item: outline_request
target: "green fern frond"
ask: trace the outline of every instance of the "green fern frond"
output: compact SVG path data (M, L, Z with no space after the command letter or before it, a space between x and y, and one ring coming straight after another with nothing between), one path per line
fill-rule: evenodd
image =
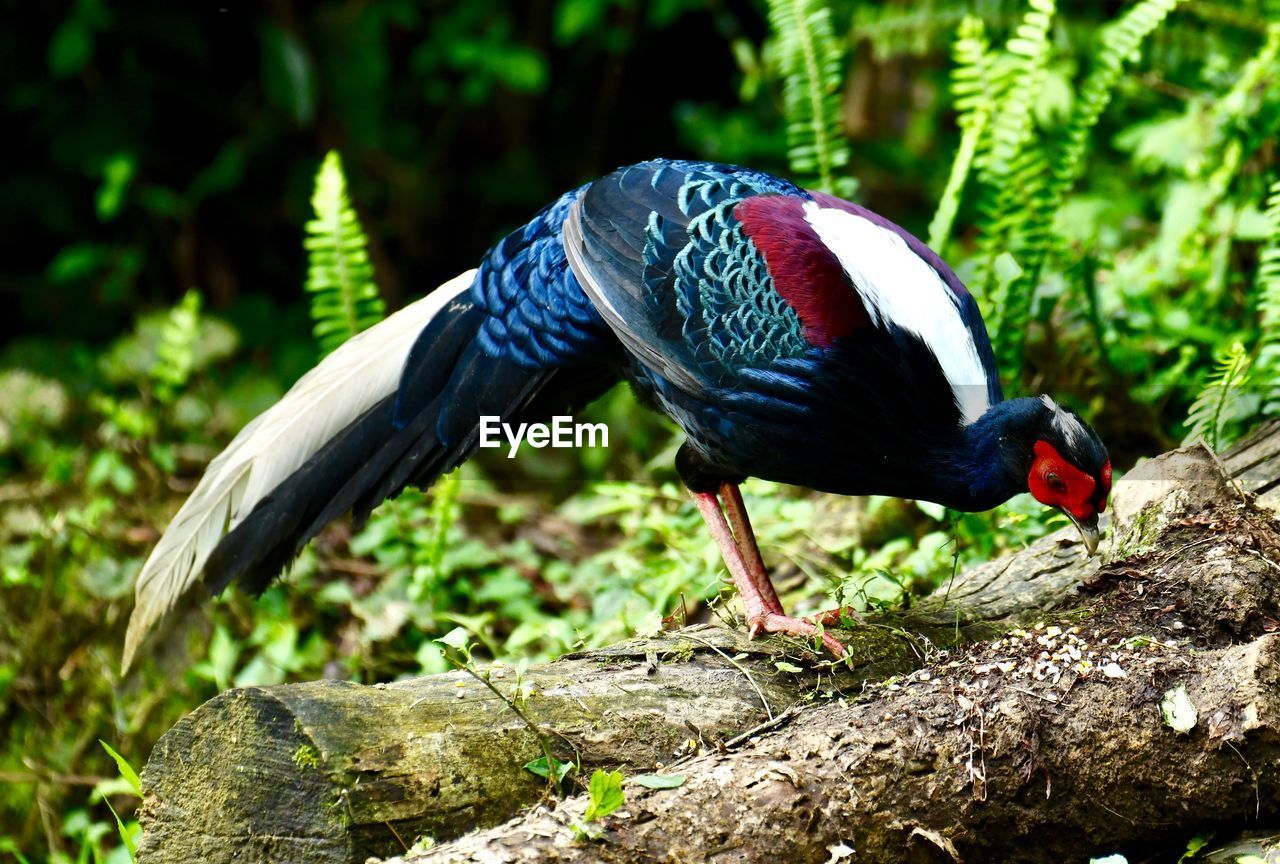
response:
M994 346L1000 365L1017 367L1030 316L1031 304L1039 280L1029 274L1027 260L1041 257L1054 240L1048 233L1035 231L1038 211L1045 209L1046 186L1051 169L1047 148L1030 146L1020 152L1011 166L1006 180L988 199L989 203L980 202L979 210L986 233L980 236L979 247L982 251L980 284L993 314Z
M1280 10L1280 4L1238 2L1218 3L1207 0L1197 0L1187 4L1187 11L1201 21L1208 24L1244 30L1265 31L1268 25L1268 19ZM1203 29L1203 24L1196 24Z
M1270 226L1269 239L1259 254L1259 265L1256 280L1260 328L1262 335L1258 358L1255 369L1263 389L1261 409L1263 416L1280 417L1280 180L1271 185L1265 212L1265 216Z
M1158 28L1181 0L1142 0L1104 31L1092 61L1093 68L1082 85L1072 114L1066 125L1060 143L1030 172L1025 161L1017 184L1022 218L1017 227L1016 256L1022 270L997 300L1000 315L997 333L997 355L1006 362L1013 362L1022 352L1033 299L1046 258L1054 243L1053 222L1067 195L1083 174L1090 137L1118 85L1126 63L1134 58L1147 38ZM1008 219L1007 210L999 214Z
M956 65L952 73L951 89L958 114L957 122L961 130L961 140L952 164L948 180L929 228L929 245L941 254L950 234L962 193L990 117L993 101L988 78L992 59L982 20L974 16L967 16L960 23L952 49Z
M1075 108L1067 125L1063 142L1054 163L1053 179L1049 189L1049 197L1055 211L1067 192L1079 179L1082 173L1090 135L1108 106L1123 73L1125 64L1134 58L1146 40L1178 5L1181 0L1143 0L1104 31L1099 48L1092 61L1093 68L1080 89Z
M1232 442L1227 433L1227 421L1231 419L1231 410L1239 393L1248 383L1250 361L1243 345L1237 341L1217 357L1215 371L1191 407L1187 420L1189 431L1183 444L1202 441L1216 452Z
M1046 64L1050 54L1049 36L1056 10L1054 0L1028 0L1029 7L1004 48L1005 56L994 68L994 84L999 102L992 125L990 147L978 162L985 181L997 181L1009 175L1015 160L1033 136L1033 107L1043 82Z
M850 148L842 132L840 99L842 50L834 35L829 8L820 0L769 0L769 20L775 36L779 68L783 78L789 161L792 172L798 176L811 177L816 188L830 192L837 191L836 172L849 162Z
M1025 219L1025 209L1037 185L1042 182L1039 175L1040 161L1034 157L1033 105L1042 85L1050 51L1049 36L1056 8L1053 0L1029 0L1029 7L1005 46L1003 54L993 59L989 76L992 105L990 125L975 154L975 166L983 187L977 203L982 226L977 245L977 268L972 287L989 312L995 312L997 338L1001 330L1000 319L1006 298L995 294L997 286L996 259L1012 251L1017 228Z
M458 499L461 489L461 472L456 470L437 481L433 490L433 501L431 507L431 520L432 528L425 561L429 577L438 583L447 577L445 570L445 554L448 550L448 538L450 530L458 518L459 512Z
M380 321L385 316L385 307L377 288L367 250L367 240L348 197L340 156L332 150L326 156L316 176L312 203L316 218L307 223L305 245L309 261L306 290L312 294L311 311L315 336L322 353L327 354L352 336Z
M161 327L155 353L155 360L150 370L150 376L155 385L157 398L164 403L170 402L187 383L195 366L196 347L200 332L201 296L196 290L189 290L182 300L167 313Z
M870 45L874 57L880 61L900 56L926 56L946 48L951 35L965 17L969 17L974 6L971 0L930 0L909 4L888 4L860 3L856 5L851 29L858 39L864 40ZM1004 17L998 10L988 9L983 12L995 17Z

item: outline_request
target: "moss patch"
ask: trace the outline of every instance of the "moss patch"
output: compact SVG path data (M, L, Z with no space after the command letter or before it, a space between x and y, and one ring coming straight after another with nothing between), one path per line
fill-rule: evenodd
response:
M314 746L304 743L299 746L292 755L292 760L294 764L305 770L319 767L320 763L319 753Z

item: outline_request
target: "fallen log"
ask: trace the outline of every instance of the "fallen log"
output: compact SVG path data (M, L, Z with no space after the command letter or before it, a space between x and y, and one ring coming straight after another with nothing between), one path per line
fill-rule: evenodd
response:
M1169 580L1215 549L1226 572L1251 574L1276 559L1264 528L1183 527L1193 513L1249 513L1249 526L1269 524L1222 479L1207 453L1182 453L1117 486L1118 532L1106 564L1085 560L1066 531L1044 539L1021 554L966 571L949 591L852 634L857 660L851 670L783 671L813 659L803 646L784 640L751 640L723 628L695 628L570 657L526 673L536 692L528 708L562 759L577 751L586 775L596 766L643 773L688 753L712 751L781 715L783 720L720 755L698 757L679 768L690 780L678 790L633 795L628 818L614 817L603 846L575 841L576 798L442 848L439 860L612 856L620 860L697 859L720 846L724 857L745 860L784 847L798 860L826 860L832 848L858 836L864 850L925 846L973 849L974 832L1003 831L1011 838L1079 817L1072 784L1102 780L1079 767L1090 737L1111 723L1118 745L1153 772L1160 761L1133 744L1152 719L1134 708L1158 696L1164 677L1189 676L1192 697L1239 708L1235 695L1272 666L1276 652L1267 640L1198 642L1200 629L1175 633L1177 663L1115 678L1077 673L1061 694L1032 679L1006 693L1001 676L960 680L963 670L1020 664L1026 657L996 658L990 637L1080 602L1077 585L1092 582L1100 592L1076 611L1111 644L1178 620L1187 629L1194 610L1237 608L1228 632L1247 634L1252 615L1275 615L1275 596L1223 597L1221 576L1197 592L1180 592L1187 614L1148 622L1115 597L1155 578ZM358 861L399 851L422 835L445 840L475 826L494 825L542 798L543 786L522 767L541 752L537 737L506 703L462 672L371 688L333 682L228 691L191 714L160 740L144 773L142 861ZM1272 428L1233 451L1226 465L1266 497L1278 491L1280 429ZM790 707L824 693L858 693L865 685L875 697L851 706L815 705L797 719ZM1000 823L991 790L1023 790L1018 831ZM1251 747L1269 739L1270 718L1255 727L1217 725L1223 740ZM1053 794L1040 805L1020 774L1049 776ZM772 837L752 830L750 814L791 827ZM1254 588L1276 573L1229 579ZM957 780L955 759L980 759ZM1151 559L1178 550L1171 542L1191 547L1157 566ZM1205 742L1193 736L1172 739L1175 746L1196 747ZM803 838L791 836L800 813L807 814ZM1208 822L1235 811L1228 808L1203 811ZM1127 774L1126 766L1102 758L1106 771ZM982 679L996 690L964 696ZM828 784L856 777L844 794ZM1273 702L1250 702L1268 719ZM1227 540L1248 536L1250 552ZM498 689L515 681L507 669ZM681 818L699 830L677 829Z
M478 824L494 824L543 796L545 786L522 766L541 755L539 740L505 701L464 671L371 687L336 681L227 691L188 716L158 742L144 772L146 787L144 861L232 860L232 852L257 861L362 861L370 855L401 848L396 837L454 836ZM516 669L489 668L490 680L503 694L528 686L528 710L541 728L555 731L550 743L560 760L580 755L584 768L604 766L643 770L679 752L689 739L719 740L771 719L800 697L810 681L769 667L779 648L722 627L696 627L661 637L574 656L527 672L518 683ZM889 659L880 675L898 667Z
M1116 496L1117 550L1090 579L1091 597L1045 614L1045 624L933 656L925 667L852 703L815 706L786 726L735 752L704 754L680 767L688 781L673 790L631 790L624 809L604 821L597 840L582 840L585 800L576 797L396 862L602 861L733 861L930 860L1063 861L1120 851L1142 860L1164 860L1197 831L1280 815L1280 526L1237 492L1205 450L1172 453L1137 469Z

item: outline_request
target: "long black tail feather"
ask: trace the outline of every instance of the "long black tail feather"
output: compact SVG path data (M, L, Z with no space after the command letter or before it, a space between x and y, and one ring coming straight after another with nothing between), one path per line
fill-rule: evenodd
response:
M424 487L466 459L476 447L475 431L481 413L514 417L553 371L523 368L509 361L489 358L475 349L474 336L483 317L467 304L459 304L433 321L415 345L398 393L386 397L325 444L318 452L259 502L252 512L217 544L204 567L203 582L215 594L235 582L251 592L261 592L294 558L309 539L342 514L352 510L359 524L382 501L397 494L411 481Z
M328 523L350 510L360 525L374 507L412 484L424 488L466 460L476 450L480 417L490 415L518 423L585 406L617 380L617 372L605 363L591 367L529 368L508 359L490 357L472 340L480 319L468 307L455 310L452 319L423 333L434 337L429 351L421 338L411 353L399 392L383 399L331 440L273 491L237 526L220 541L205 564L203 582L215 594L235 582L248 591L260 593Z

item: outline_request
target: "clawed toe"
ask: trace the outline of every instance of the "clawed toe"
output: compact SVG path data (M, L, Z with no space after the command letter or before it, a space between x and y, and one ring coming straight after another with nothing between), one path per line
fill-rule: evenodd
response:
M865 625L866 621L853 607L845 606L828 610L813 616L811 620L826 627L840 627L846 619Z
M843 658L847 652L845 646L833 636L823 630L821 626L813 621L774 613L764 613L748 619L749 633L753 637L758 633L780 633L805 638L819 636L825 649L838 659Z

